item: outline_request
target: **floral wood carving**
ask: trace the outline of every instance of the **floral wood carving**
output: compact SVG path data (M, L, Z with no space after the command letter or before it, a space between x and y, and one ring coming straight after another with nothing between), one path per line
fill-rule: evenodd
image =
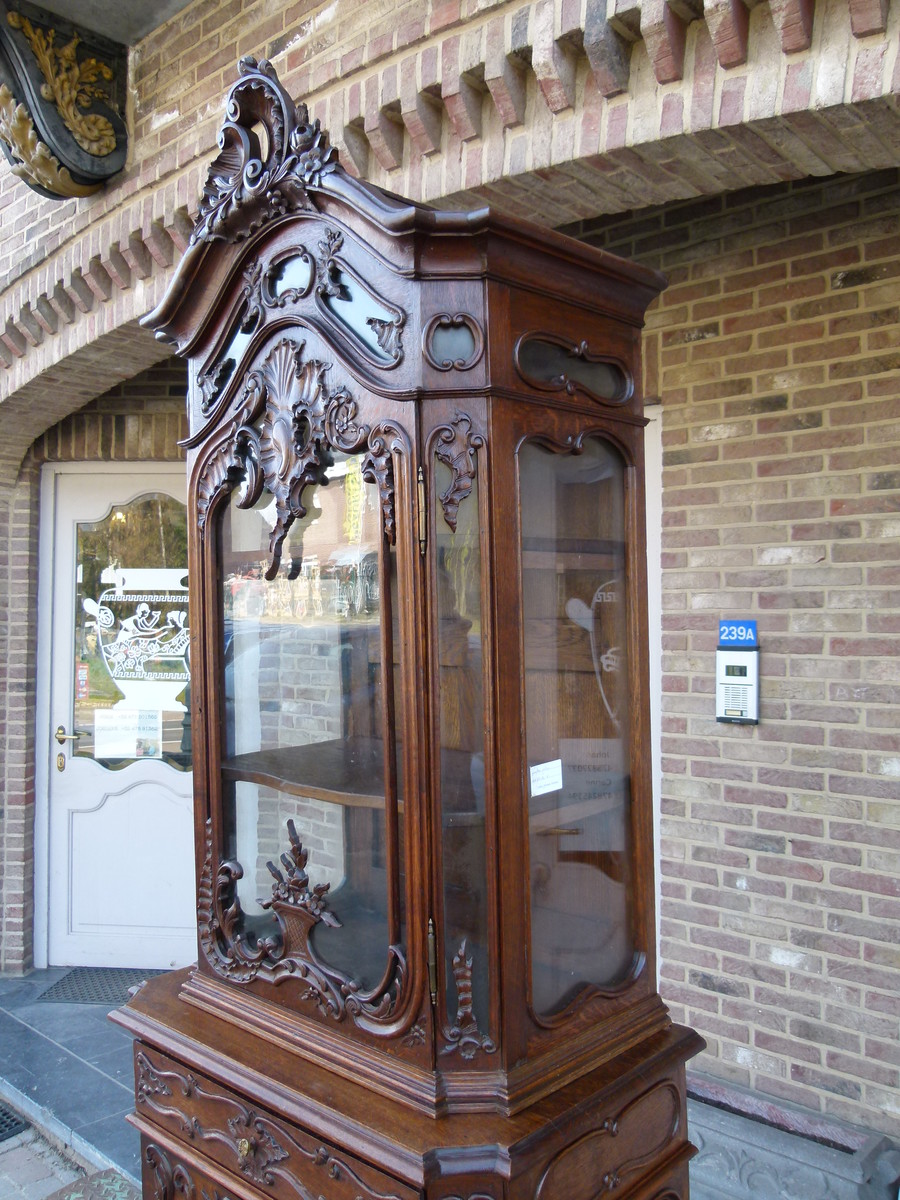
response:
M452 474L451 484L440 497L445 520L448 526L455 532L459 506L471 491L476 472L475 451L486 443L483 435L472 433L472 419L466 414L458 413L450 425L438 427L431 436L435 439L434 451L435 457L449 468Z
M100 183L82 184L75 181L66 167L62 166L49 149L38 137L31 117L25 105L17 102L5 83L0 85L0 140L5 143L12 161L12 173L39 190L52 196L80 198L94 194L100 187Z
M319 923L338 928L341 924L326 906L327 883L310 887L305 869L308 857L299 840L292 821L287 822L291 851L280 858L286 874L269 862L268 867L274 879L272 898L259 901L275 918L268 933L249 933L236 888L244 870L236 861L222 861L214 873L211 824L207 825L206 856L198 887L199 942L204 955L214 972L236 983L249 983L258 978L275 985L291 979L306 986L299 997L314 1004L322 1015L340 1022L348 1016L359 1026L374 1032L396 1015L405 995L407 972L405 953L399 945L388 946L385 972L376 987L368 991L351 978L322 962L311 945L310 932Z
M329 228L318 244L318 253L316 257L317 279L315 290L321 309L332 319L337 318L343 327L353 332L371 359L381 366L396 366L402 359L402 332L406 319L405 312L375 292L339 255L344 243L343 233ZM360 314L352 303L353 293L365 293L373 303L381 309L383 316L369 316L360 322ZM372 348L367 339L363 325L372 331L382 356L372 356ZM340 312L341 301L347 311Z
M307 189L317 187L322 177L338 168L336 153L316 120L311 122L306 104L295 105L281 84L269 60L246 57L239 62L239 78L228 94L225 119L219 134L220 153L210 166L192 242L222 239L231 242L243 240L263 224L280 216L312 207ZM265 154L254 128L258 124L264 125L267 144Z
M77 47L81 39L76 33L63 48L56 48L56 31L35 29L27 18L16 12L9 12L6 20L12 28L21 30L27 40L45 81L40 91L44 99L53 101L65 125L79 146L89 154L99 157L110 155L116 147L116 138L112 123L101 114L83 112L96 100L109 101L108 90L97 83L98 79L111 80L114 72L108 65L92 57L78 61Z
M490 1055L495 1052L496 1046L493 1040L480 1032L474 1015L472 1001L472 970L473 960L467 953L467 944L464 938L453 960L453 971L457 994L457 1012L454 1026L444 1031L448 1044L441 1049L442 1056L458 1051L463 1060L471 1060L479 1050Z
M261 366L248 374L237 414L222 440L213 448L201 472L198 488L198 525L204 529L211 504L220 491L241 485L238 506L252 508L266 488L276 501L276 519L270 535L268 579L274 578L279 569L284 539L296 519L305 517L304 492L309 484L326 483L331 448L350 453L369 447L362 464L363 476L377 484L381 499L385 534L392 542L395 534L393 452L406 444L402 430L386 422L373 430L357 422L358 405L344 386L328 392L325 384L328 364L302 357L303 346L286 337L274 345Z

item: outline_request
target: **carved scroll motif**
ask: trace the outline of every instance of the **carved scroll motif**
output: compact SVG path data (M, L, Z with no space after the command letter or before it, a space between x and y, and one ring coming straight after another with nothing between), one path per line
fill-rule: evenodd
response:
M436 437L434 453L438 460L448 466L452 474L451 484L440 497L445 520L450 529L455 532L459 505L471 492L476 472L475 450L485 444L485 438L480 434L472 434L472 419L466 414L458 413L450 425L440 427L433 432Z
M225 120L219 134L220 153L211 165L201 202L197 224L191 242L221 239L231 242L243 240L263 224L283 215L312 207L306 188L318 186L322 176L337 169L337 157L317 119L311 122L306 104L295 105L267 60L244 57L239 64L239 80L229 91ZM265 128L267 151L265 157L254 127L260 122Z
M545 392L561 391L570 396L578 392L601 404L619 406L627 402L633 394L633 379L620 363L606 355L593 352L586 341L575 342L553 333L531 332L521 335L514 348L514 364L518 373L530 386Z
M473 1010L472 959L467 953L467 944L464 938L453 960L453 971L457 994L457 1013L454 1025L444 1031L448 1044L441 1049L442 1056L458 1051L463 1060L471 1060L479 1051L489 1054L496 1052L496 1044L488 1037L480 1032Z
M111 122L101 114L84 112L96 100L109 102L108 90L98 83L98 79L113 80L113 71L108 65L92 57L78 61L77 47L81 39L76 33L69 42L60 48L56 47L56 31L35 29L27 18L16 12L8 12L7 21L12 28L21 30L29 45L44 79L41 94L45 100L53 101L65 125L78 145L88 154L98 157L110 155L116 147L116 136Z
M181 1195L186 1200L194 1200L196 1189L192 1178L186 1167L180 1163L173 1166L164 1150L151 1142L145 1149L145 1159L152 1171L153 1200L175 1200L176 1195Z
M424 329L422 339L423 354L427 362L438 371L469 370L480 360L484 347L484 333L478 321L467 313L440 313L430 318Z
M406 319L405 312L373 290L338 254L343 246L343 235L339 230L328 229L318 244L316 260L316 295L320 308L333 322L337 321L343 330L353 334L366 355L379 366L396 367L402 359L402 332ZM364 316L374 306L381 315ZM358 304L361 297L367 298L368 304Z
M548 1165L538 1185L535 1200L594 1200L599 1195L615 1193L625 1177L654 1160L676 1138L681 1122L681 1101L676 1083L666 1080L657 1083L631 1100L615 1115L607 1118L595 1129L585 1134L559 1152ZM610 1154L599 1149L601 1142L622 1138L622 1161L599 1175L603 1165L609 1162ZM572 1190L573 1179L583 1180L583 1188Z
M358 1025L374 1030L396 1014L404 993L407 971L405 955L401 946L388 946L386 968L379 984L368 992L352 978L320 961L311 944L310 932L320 922L335 928L341 924L326 906L327 883L310 887L305 868L308 856L297 836L292 820L288 824L291 852L280 857L286 874L269 862L268 866L274 880L271 899L259 902L276 917L270 932L250 934L236 889L244 871L238 862L220 862L214 876L211 825L207 825L206 856L198 887L198 918L201 949L214 972L236 983L248 983L258 978L276 985L290 978L306 986L299 998L313 1003L322 1015L341 1022L348 1016Z
M196 1142L218 1143L233 1155L234 1163L230 1165L253 1183L269 1188L276 1187L281 1180L303 1200L326 1191L325 1177L345 1187L355 1200L399 1200L395 1195L377 1190L328 1147L308 1138L306 1144L267 1115L207 1086L191 1074L157 1070L144 1053L138 1055L138 1107L148 1107L160 1118L173 1120L186 1129L188 1138ZM173 1099L171 1104L146 1102L140 1084L148 1070L157 1077L171 1080L181 1099ZM194 1112L184 1113L184 1099L196 1099L198 1105L216 1106L222 1115L219 1121L203 1123ZM166 1159L161 1173L171 1180L175 1173ZM314 1168L312 1176L300 1174L305 1166Z
M368 439L368 451L362 463L362 478L377 485L381 499L383 528L389 542L394 543L396 534L394 495L395 495L393 460L393 455L397 450L406 449L406 440L402 430L387 421L372 431Z

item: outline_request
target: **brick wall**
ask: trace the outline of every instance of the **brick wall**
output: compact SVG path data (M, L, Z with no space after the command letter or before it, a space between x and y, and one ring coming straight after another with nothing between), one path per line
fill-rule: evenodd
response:
M666 270L670 283L647 323L647 390L663 402L662 990L676 1017L694 1025L709 1041L695 1068L776 1099L896 1135L900 1113L900 541L900 176L891 172L743 192L577 228L587 239ZM761 722L756 728L714 722L714 653L720 616L756 618L761 647Z
M176 442L187 434L185 415L186 367L180 360L170 360L133 378L62 421L40 438L28 455L15 487L0 497L0 597L0 778L0 972L16 973L28 969L33 962L34 783L34 725L36 665L36 628L40 466L43 462L172 460L182 456Z
M900 7L861 0L770 0L747 8L719 0L697 7L642 0L387 0L274 3L269 0L197 0L134 47L130 59L131 126L128 167L94 197L57 203L33 194L0 162L0 393L17 402L0 404L0 485L41 430L35 414L64 415L50 377L61 362L82 373L100 365L127 378L148 361L127 372L116 334L154 306L190 232L223 113L223 100L244 55L272 58L291 96L308 99L312 113L328 129L346 167L395 192L442 205L492 205L550 225L632 207L636 195L644 205L841 170L862 171L897 162Z

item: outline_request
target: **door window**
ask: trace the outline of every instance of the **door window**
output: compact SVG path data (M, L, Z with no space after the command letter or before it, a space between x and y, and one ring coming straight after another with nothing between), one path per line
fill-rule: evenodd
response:
M185 505L163 493L149 493L111 509L102 520L76 524L74 665L72 707L75 756L93 758L113 770L142 759L158 759L185 771L191 768L191 743L189 719L189 633L187 575L187 526Z

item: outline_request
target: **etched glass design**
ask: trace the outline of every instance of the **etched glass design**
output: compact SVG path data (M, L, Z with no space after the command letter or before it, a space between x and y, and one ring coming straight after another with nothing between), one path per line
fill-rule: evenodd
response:
M186 505L164 494L149 494L113 508L103 520L76 524L76 552L73 719L75 756L94 758L110 768L122 767L139 759L158 758L182 769L191 769L191 741L189 717L189 643Z

